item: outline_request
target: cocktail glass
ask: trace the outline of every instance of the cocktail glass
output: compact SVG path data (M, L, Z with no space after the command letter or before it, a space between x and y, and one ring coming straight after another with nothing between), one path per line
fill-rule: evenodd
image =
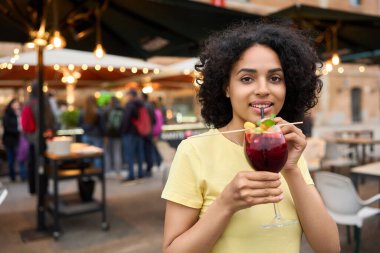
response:
M287 143L283 134L279 126L272 126L267 131L259 133L246 131L244 148L247 159L252 167L257 171L267 171L277 173L279 173L287 161L288 156ZM271 223L262 226L265 228L282 227L298 223L298 220L282 218L279 208L277 203L274 203L275 216Z

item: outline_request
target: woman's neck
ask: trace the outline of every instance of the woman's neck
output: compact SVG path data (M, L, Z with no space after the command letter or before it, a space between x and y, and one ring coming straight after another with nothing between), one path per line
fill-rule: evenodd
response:
M244 142L244 132L238 132L236 133L229 133L223 134L225 138L226 138L238 145L243 146ZM241 129L244 127L240 124L236 124L231 121L227 125L223 127L218 129L220 132L229 131Z

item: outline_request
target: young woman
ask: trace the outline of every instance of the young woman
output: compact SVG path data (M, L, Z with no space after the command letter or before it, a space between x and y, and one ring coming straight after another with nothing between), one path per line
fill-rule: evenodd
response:
M212 135L188 139L182 142L178 148L162 197L167 200L163 248L164 252L198 253L209 252L215 253L276 252L300 252L301 236L303 232L315 252L340 252L339 236L336 224L329 215L313 183L302 155L306 142L304 134L295 125L288 125L281 128L288 144L288 159L280 174L253 170L245 158L243 146L244 132ZM273 24L257 24L243 23L209 37L196 68L202 75L198 97L202 107L201 113L206 123L214 128L209 133L219 133L225 131L241 129L246 121L256 122L261 119L260 108L264 108L265 117L276 114L275 123L295 122L302 119L305 112L317 103L317 97L322 87L322 82L316 74L316 65L319 60L308 39L298 31L285 26ZM274 214L272 203L279 203L281 212L286 218L297 219L299 223L280 228L263 229L262 225L270 222Z
M95 97L90 94L86 99L83 108L80 113L79 121L79 125L83 128L84 132L82 138L82 142L102 148L104 144L103 140L105 133L105 124L104 113L102 109L98 106L97 101ZM101 158L94 158L94 164L96 168L101 168Z

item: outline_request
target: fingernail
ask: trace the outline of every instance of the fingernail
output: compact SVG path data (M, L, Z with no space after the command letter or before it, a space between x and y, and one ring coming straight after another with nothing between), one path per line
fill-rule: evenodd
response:
M277 197L281 200L285 197L283 196L285 195L281 194Z

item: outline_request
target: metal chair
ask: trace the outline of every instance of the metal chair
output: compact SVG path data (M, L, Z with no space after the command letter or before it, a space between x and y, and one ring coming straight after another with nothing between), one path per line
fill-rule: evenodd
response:
M344 145L342 145L338 144L333 141L327 140L326 142L325 155L322 160L321 163L322 168L330 169L332 172L336 172L337 169L341 170L342 169L349 168L358 164L357 159L357 158L353 156L349 148Z
M330 172L318 172L315 176L315 182L316 186L319 191L328 211L337 224L343 225L347 225L347 240L350 242L349 226L354 226L355 248L355 253L359 252L361 229L364 221L380 214L380 209L368 206L380 200L380 193L367 200L363 200L359 197L355 188L350 178L342 175Z
M5 189L1 183L0 184L0 205L2 204L8 194L8 190L6 188Z

